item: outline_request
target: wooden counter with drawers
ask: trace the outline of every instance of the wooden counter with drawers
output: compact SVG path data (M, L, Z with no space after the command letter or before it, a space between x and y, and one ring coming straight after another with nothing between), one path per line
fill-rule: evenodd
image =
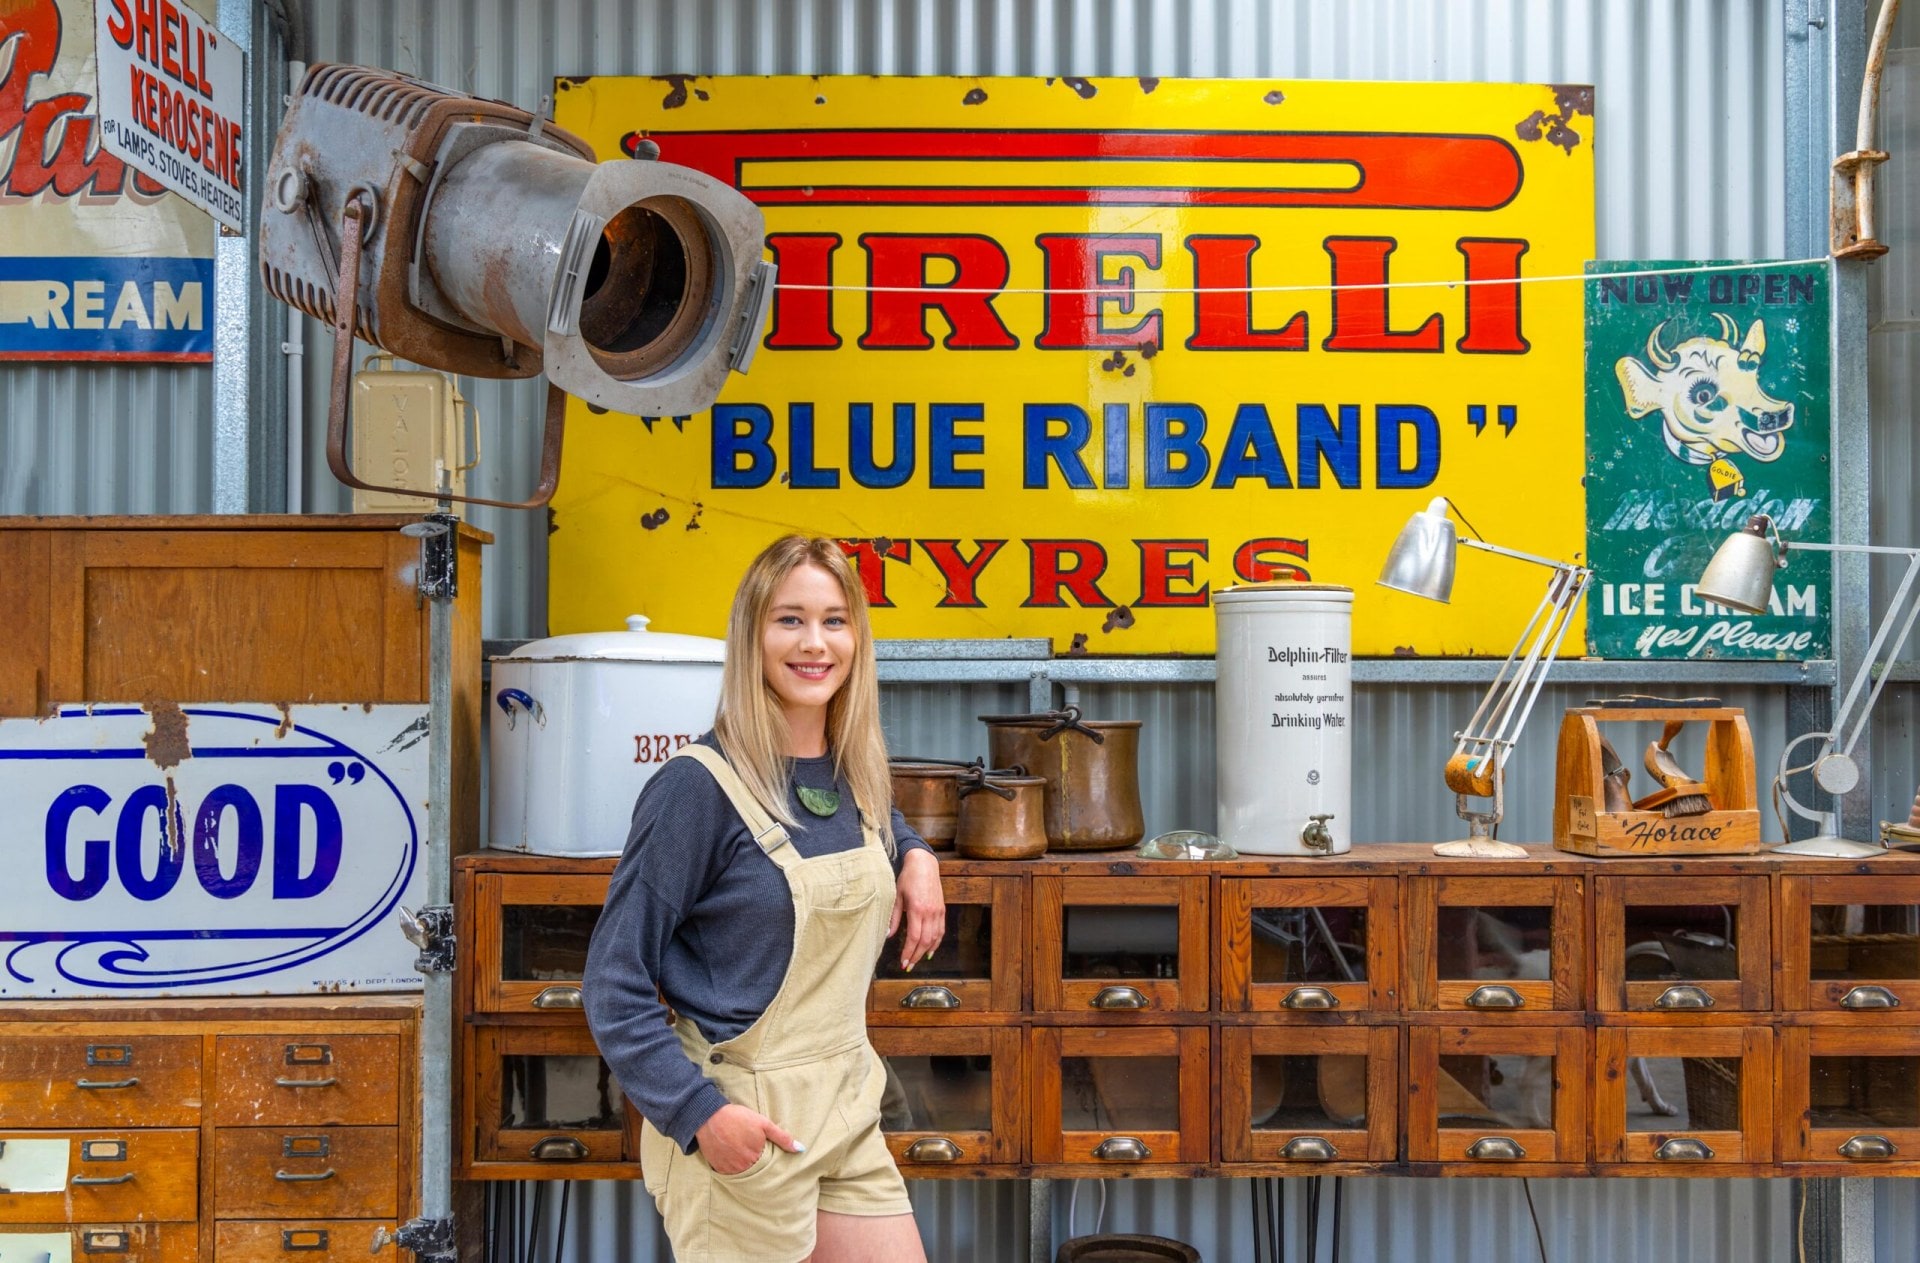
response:
M375 1251L376 1236L417 1211L417 1038L420 1001L410 996L368 996L330 1000L247 999L120 1002L17 1002L0 1011L0 1172L12 1172L14 1187L0 1177L0 1254L32 1242L53 1256L95 1263L259 1263L281 1259L314 1263L396 1257L392 1244Z
M1920 1175L1920 857L1896 854L1864 861L1740 857L1593 859L1537 846L1524 860L1440 860L1426 845L1390 844L1334 858L1144 861L1123 853L1005 863L943 860L949 932L935 958L906 975L883 962L868 999L870 1037L893 1071L882 1123L908 1177L1141 1177L1306 1174L1737 1176ZM637 1177L637 1120L599 1059L578 1008L580 967L613 863L481 851L457 861L455 894L462 955L463 1174L475 1179Z

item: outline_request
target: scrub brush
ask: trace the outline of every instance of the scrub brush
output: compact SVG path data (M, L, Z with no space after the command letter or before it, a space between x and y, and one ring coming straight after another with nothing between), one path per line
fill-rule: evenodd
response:
M1699 815L1714 810L1707 788L1683 770L1667 748L1684 725L1682 721L1669 721L1665 726L1662 738L1648 746L1644 758L1645 767L1664 788L1635 803L1634 808L1641 811L1660 810L1668 818Z

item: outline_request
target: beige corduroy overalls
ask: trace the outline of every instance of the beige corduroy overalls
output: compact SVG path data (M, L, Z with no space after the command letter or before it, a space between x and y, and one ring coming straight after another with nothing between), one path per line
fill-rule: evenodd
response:
M817 1210L874 1217L911 1213L905 1186L878 1126L886 1069L866 1039L865 998L887 931L894 893L893 871L878 834L863 816L863 845L853 850L803 859L782 827L767 816L723 757L706 746L689 745L672 756L695 758L712 774L762 849L787 878L794 905L794 947L782 985L769 1007L746 1032L714 1046L689 1018L678 1018L674 1027L686 1053L730 1102L755 1110L787 1129L807 1150L795 1155L768 1142L759 1158L742 1173L719 1176L698 1151L688 1155L649 1123L642 1125L641 1157L646 1187L654 1195L679 1263L794 1263L809 1256L815 1243Z

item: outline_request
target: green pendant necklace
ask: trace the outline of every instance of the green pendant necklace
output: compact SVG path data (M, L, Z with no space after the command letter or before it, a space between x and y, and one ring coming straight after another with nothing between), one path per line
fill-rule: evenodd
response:
M840 795L835 791L818 789L807 786L796 786L796 794L802 806L809 812L817 817L830 818L837 813L840 803Z

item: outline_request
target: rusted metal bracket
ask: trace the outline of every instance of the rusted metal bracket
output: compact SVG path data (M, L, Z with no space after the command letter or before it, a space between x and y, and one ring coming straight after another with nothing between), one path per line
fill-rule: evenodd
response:
M1888 152L1873 148L1884 67L1894 20L1901 0L1882 0L1869 49L1861 90L1855 149L1834 159L1830 189L1830 251L1835 258L1868 261L1887 254L1890 247L1876 239L1873 208L1873 172L1878 165L1889 160Z
M435 512L425 515L421 521L401 528L402 533L419 538L421 546L421 560L417 575L417 586L420 597L426 600L452 600L457 594L457 520L447 514Z
M451 1218L429 1219L417 1218L399 1227L398 1231L390 1235L383 1229L376 1233L374 1244L375 1252L391 1242L413 1253L418 1263L457 1263L455 1221Z
M423 974L454 972L457 942L454 930L453 908L449 905L429 905L416 910L400 908L403 935L420 950L415 962L415 969Z

